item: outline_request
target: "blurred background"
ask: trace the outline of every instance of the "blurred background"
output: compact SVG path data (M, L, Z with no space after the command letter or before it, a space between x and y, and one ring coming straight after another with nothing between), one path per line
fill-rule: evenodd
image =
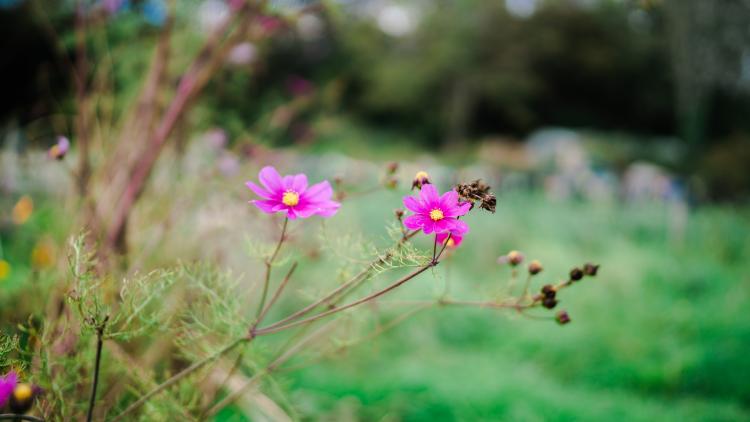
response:
M210 0L0 0L0 317L7 332L33 312L15 305L39 277L64 277L65 239L83 227L102 232L125 262L123 273L171 264L178 259L208 259L250 275L261 263L248 261L242 240L247 236L273 236L272 231L238 222L258 216L245 202L252 197L243 184L269 163L286 173L305 171L313 179L330 179L357 192L377 187L388 162L399 162L398 186L345 202L334 231L384 240L384 228L418 170L427 170L443 191L456 182L483 178L498 195L497 213L471 217L471 232L438 278L466 296L506 280L510 272L495 260L513 248L545 263L545 282L559 281L573 265L589 260L603 265L598 278L563 297L574 323L564 327L489 310L443 309L424 312L365 345L351 347L312 366L278 376L277 400L289 418L307 420L629 420L750 420L750 318L745 317L750 301L750 4L747 0L450 0L427 1L345 0L318 2L283 0L252 4L253 17L222 37L226 47L212 57L211 43L238 15L238 1ZM123 228L115 224L130 178L151 153L159 157ZM182 92L189 92L163 144L157 147L160 131ZM275 416L230 408L216 420L266 420ZM410 291L435 296L439 289L427 279ZM58 161L61 138L70 139L70 153Z

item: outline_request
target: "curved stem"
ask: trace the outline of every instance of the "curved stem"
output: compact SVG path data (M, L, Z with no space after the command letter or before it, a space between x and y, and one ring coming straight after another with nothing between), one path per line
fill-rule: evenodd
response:
M393 255L390 251L383 256L376 259L369 264L366 268L322 298L297 311L290 315L264 328L269 329L281 326L305 315L319 306L330 301L335 297L351 287L354 287L359 282L365 279L375 265L387 262ZM396 245L396 248L399 248L405 243L421 231L419 229L412 232L405 233Z
M279 240L271 256L265 260L265 264L266 268L263 289L260 303L259 303L256 315L256 320L259 320L264 309L269 287L272 268L274 262L285 239L285 237L289 219L287 216L284 220Z
M387 287L373 293L360 299L350 303L318 314L298 321L282 325L265 327L255 331L255 334L259 336L273 333L281 331L301 325L309 323L333 314L343 311L374 299L383 295L395 289L427 270L435 266L438 263L433 261L429 264L421 267L417 270L400 279Z

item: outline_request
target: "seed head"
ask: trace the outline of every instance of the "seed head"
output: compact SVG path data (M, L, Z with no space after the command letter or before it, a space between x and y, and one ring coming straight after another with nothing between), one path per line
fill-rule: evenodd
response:
M581 280L583 278L584 272L580 268L576 267L577 268L573 268L570 272L570 280L575 281Z
M558 303L558 301L553 297L545 297L542 302L542 304L545 308L549 309L553 309Z
M494 213L496 209L496 198L494 194L490 192L491 187L478 179L470 183L457 185L455 189L458 193L461 200L472 203L472 208L478 201L480 208Z
M543 266L541 264L538 260L534 260L529 263L528 270L530 275L535 275L539 273L543 270Z
M546 298L554 298L556 295L556 290L554 286L547 284L541 288L541 292L544 296Z

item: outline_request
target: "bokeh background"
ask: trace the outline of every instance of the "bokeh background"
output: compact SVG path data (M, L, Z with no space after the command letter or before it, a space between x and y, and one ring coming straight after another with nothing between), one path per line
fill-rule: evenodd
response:
M402 1L356 0L317 3L286 0L264 4L262 20L233 46L174 129L128 225L128 268L145 270L184 259L207 259L251 276L261 264L248 258L243 239L274 234L237 222L259 218L245 203L251 197L243 185L262 165L273 164L285 173L305 171L314 179L339 179L357 191L376 186L388 162L399 162L398 187L345 201L333 231L385 241L385 229L417 170L426 170L443 189L458 181L483 178L498 195L497 213L471 217L471 232L437 277L408 287L407 294L436 297L448 283L457 296L489 291L507 279L510 271L495 260L513 248L545 263L544 281L559 281L572 266L590 260L603 265L598 278L565 294L563 301L574 322L566 326L484 309L440 309L423 312L377 338L332 353L314 365L278 375L272 397L288 418L305 420L430 421L435 420L750 421L750 205L750 4L745 0L508 0ZM84 1L0 0L0 211L0 316L4 332L29 317L19 298L33 291L33 280L63 271L66 238L79 230L89 205L75 198L81 108L80 80L85 80L95 167L117 166L107 154L140 142L126 137L128 120L165 30L172 34L163 86L173 87L212 30L231 18L231 5L221 0L120 0ZM216 420L269 420L279 414L234 407L218 415ZM71 139L71 152L63 161L49 160L47 151L61 135ZM161 114L171 99L167 90L157 91L152 114ZM323 273L325 264L310 263L306 271L314 278ZM81 51L80 16L89 16ZM88 67L78 74L83 53Z

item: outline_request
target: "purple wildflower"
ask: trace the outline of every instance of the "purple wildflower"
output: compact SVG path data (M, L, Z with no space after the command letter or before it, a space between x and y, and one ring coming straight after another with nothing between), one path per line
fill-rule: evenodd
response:
M10 371L4 376L0 378L0 408L2 408L9 400L15 388L18 383L18 377L15 371Z
M245 184L262 199L249 201L263 212L267 213L286 212L288 219L305 218L315 215L326 217L334 216L341 204L332 200L333 191L328 181L321 182L308 187L307 175L303 174L280 176L274 167L266 166L259 172L259 179L263 187L249 181Z
M447 192L440 196L433 184L424 184L421 188L418 198L408 196L403 198L403 202L407 209L415 213L404 219L404 225L411 230L421 229L426 234L436 233L437 234L450 232L454 235L461 236L469 231L469 226L464 222L457 219L470 211L471 203L458 203L458 193L452 190Z

